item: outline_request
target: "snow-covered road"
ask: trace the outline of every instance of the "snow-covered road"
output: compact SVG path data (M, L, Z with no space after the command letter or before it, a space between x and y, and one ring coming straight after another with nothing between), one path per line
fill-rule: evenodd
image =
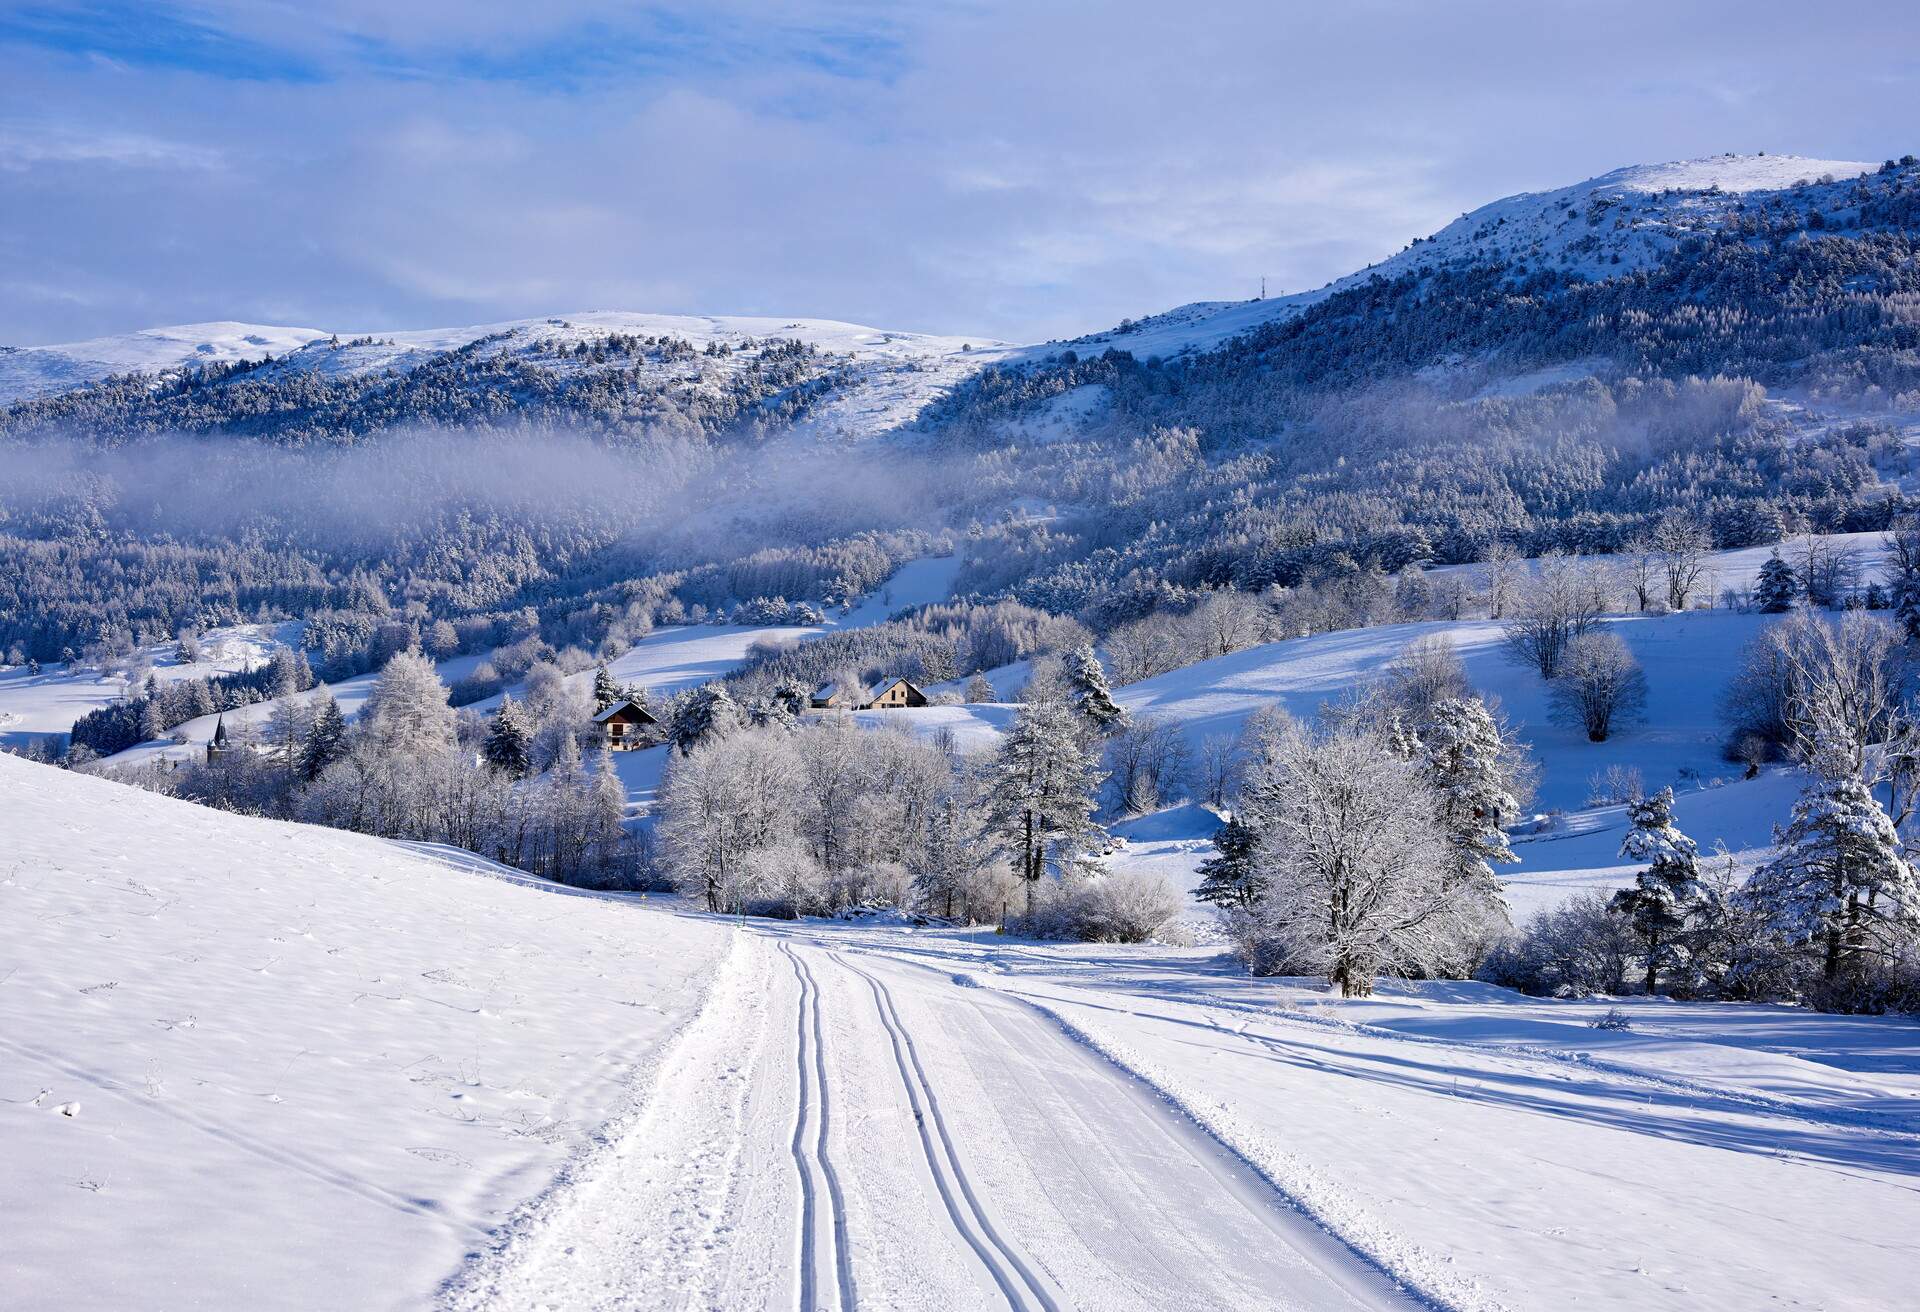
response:
M1234 1308L1343 1309L1412 1306L1391 1281L1292 1207L1247 1164L1045 1013L1014 997L885 952L873 939L820 938L803 928L742 928L704 1013L681 1037L647 1103L562 1185L526 1211L445 1293L449 1307L1101 1308Z

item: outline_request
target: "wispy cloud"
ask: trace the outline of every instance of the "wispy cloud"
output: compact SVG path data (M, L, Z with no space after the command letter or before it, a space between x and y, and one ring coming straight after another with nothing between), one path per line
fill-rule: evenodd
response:
M1315 286L1393 251L1495 195L1562 184L1630 162L1750 149L1867 159L1902 154L1919 85L1920 10L1881 0L1844 25L1788 0L1621 0L1602 23L1582 0L1426 5L1415 0L1167 6L1163 0L983 0L935 5L759 0L407 0L32 0L0 11L0 250L42 284L84 287L83 298L0 296L0 341L63 340L171 320L270 318L357 331L520 317L589 307L811 315L1014 339L1067 335L1182 302Z

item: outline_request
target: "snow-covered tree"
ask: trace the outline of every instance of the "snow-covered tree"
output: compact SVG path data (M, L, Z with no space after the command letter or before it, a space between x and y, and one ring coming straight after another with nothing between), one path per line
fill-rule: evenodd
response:
M1583 730L1591 742L1604 742L1616 728L1640 715L1646 702L1646 677L1632 652L1618 635L1603 630L1578 634L1567 643L1550 689L1550 701L1555 719L1569 727Z
M974 674L966 683L963 694L967 702L973 704L988 704L998 701L998 695L991 682L982 674Z
M1378 688L1379 695L1387 706L1407 724L1418 725L1426 721L1436 705L1446 700L1467 698L1472 694L1464 668L1449 638L1443 633L1425 635L1407 644L1386 667Z
M1808 762L1810 778L1786 828L1776 832L1777 856L1753 874L1742 896L1765 914L1776 933L1789 942L1814 946L1822 953L1822 973L1829 983L1863 967L1866 959L1920 928L1920 879L1904 854L1894 824L1859 773L1857 752L1841 733L1822 735Z
M684 756L672 757L661 788L660 840L682 891L701 896L711 912L743 910L752 852L793 835L793 815L802 767L788 737L747 731L694 743Z
M364 711L365 729L371 741L384 750L419 757L438 753L454 740L455 718L446 689L430 661L416 651L408 650L395 655L384 668L370 695Z
M621 690L612 677L606 665L602 664L596 668L593 686L593 708L596 715L604 711L622 698Z
M482 753L489 765L514 779L525 778L532 770L532 729L522 708L510 695L504 695L490 721Z
M1255 969L1323 973L1347 996L1370 995L1377 974L1430 968L1458 954L1464 919L1445 876L1447 853L1434 812L1434 800L1417 764L1397 754L1377 733L1351 722L1318 733L1294 725L1268 736L1241 792L1245 821L1259 834L1255 869L1265 888L1246 927L1244 948Z
M1526 786L1527 766L1519 748L1502 733L1500 724L1479 698L1450 698L1436 703L1417 732L1414 757L1434 796L1434 812L1446 846L1445 877L1454 895L1471 904L1489 926L1507 924L1510 914L1493 864L1517 862L1502 825L1519 817L1519 794Z
M1211 840L1216 853L1200 863L1198 870L1201 880L1193 895L1196 899L1225 908L1249 911L1260 900L1261 886L1256 861L1257 833L1236 818L1230 819L1213 834Z
M1092 820L1101 779L1097 754L1086 745L1072 710L1055 701L1025 703L1000 745L989 767L985 799L992 829L1007 850L1019 876L1027 882L1027 913L1031 917L1037 885L1051 865L1057 872L1069 866L1100 830Z
M1626 918L1644 948L1646 993L1657 994L1660 973L1685 969L1692 963L1686 935L1691 922L1706 906L1710 894L1699 876L1697 845L1672 823L1673 791L1666 787L1653 796L1629 804L1630 829L1621 846L1620 857L1647 865L1636 877L1635 886L1615 892L1609 904L1611 912Z
M1798 583L1794 569L1775 549L1759 570L1754 593L1754 607L1761 612L1772 614L1785 613L1791 609L1798 591Z
M1913 642L1920 639L1920 526L1907 522L1885 536L1888 601L1907 640Z
M1082 645L1067 653L1064 661L1074 709L1097 730L1103 733L1109 732L1126 721L1126 713L1113 699L1106 675L1091 645Z
M729 735L742 727L745 721L744 714L721 682L713 681L695 688L677 701L668 725L668 740L684 755L696 744Z
M312 783L330 766L345 757L349 749L347 724L330 691L322 688L314 695L306 738L300 758L300 773L305 782Z

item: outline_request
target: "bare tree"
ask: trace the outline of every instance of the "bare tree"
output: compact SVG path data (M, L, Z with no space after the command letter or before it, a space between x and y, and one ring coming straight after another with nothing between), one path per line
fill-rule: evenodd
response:
M1637 536L1623 545L1619 557L1621 573L1640 613L1647 611L1654 600L1660 574L1660 555L1649 536Z
M1200 747L1198 769L1204 801L1210 806L1223 807L1236 783L1240 759L1237 741L1232 735L1216 734L1206 736Z
M1471 689L1464 668L1449 637L1443 633L1430 633L1414 639L1386 666L1379 687L1380 696L1410 725L1422 724L1437 703L1471 696Z
M1484 557L1486 570L1489 617L1494 620L1504 619L1511 605L1524 572L1524 564L1516 547L1510 542L1497 538L1489 544Z
M1544 679L1553 680L1570 641L1591 629L1606 606L1606 587L1592 566L1558 554L1542 557L1519 590L1518 599L1503 627L1508 653L1517 662L1534 667Z
M1132 815L1145 814L1174 799L1185 786L1193 756L1182 727L1160 717L1144 716L1127 723L1111 737L1106 758L1118 811Z
M1569 642L1549 694L1556 720L1584 731L1591 742L1604 742L1616 728L1644 711L1647 682L1637 660L1619 635L1602 630L1579 634Z
M1657 551L1666 591L1666 602L1673 611L1683 611L1705 572L1711 542L1705 528L1693 516L1681 513L1667 516L1655 529L1651 543Z

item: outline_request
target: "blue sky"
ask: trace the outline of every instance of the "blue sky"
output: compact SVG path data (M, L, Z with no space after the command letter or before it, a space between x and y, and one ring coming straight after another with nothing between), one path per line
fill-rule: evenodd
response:
M821 4L456 0L104 0L81 4L0 0L0 343L56 342L157 324L233 318L364 332L603 308L812 316L1020 340L1069 335L1183 302L1318 286L1499 195L1565 184L1627 163L1750 150L1872 160L1920 149L1920 18L1909 4L1855 4L1840 17L1803 4L1540 0L1529 3L1057 3Z

